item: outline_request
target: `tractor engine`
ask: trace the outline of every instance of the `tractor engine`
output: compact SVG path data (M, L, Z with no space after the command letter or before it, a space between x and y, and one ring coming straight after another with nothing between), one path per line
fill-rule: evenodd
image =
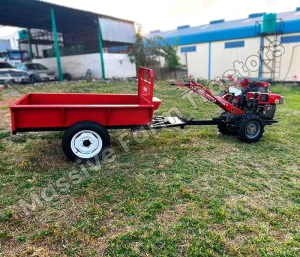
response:
M246 78L242 81L238 83L242 87L241 94L237 96L234 94L225 96L224 98L233 105L240 109L245 113L250 113L255 114L259 116L264 120L273 120L276 110L276 104L282 104L285 98L279 95L271 93L269 89L270 84L266 82L260 82L250 81Z
M243 89L242 94L238 96L232 95L227 98L227 102L228 101L235 106L240 109L245 113L252 113L260 116L264 120L273 120L276 110L276 104L282 104L284 100L284 97L269 92L268 87L257 87L250 86L249 89Z
M284 97L270 92L269 87L269 83L265 82L251 82L246 78L242 81L235 81L232 77L228 80L233 81L240 86L242 90L234 86L230 87L226 86L225 90L220 95L216 95L205 86L189 78L189 82L179 83L172 83L178 87L187 87L191 91L205 98L209 101L219 106L224 111L219 118L215 119L218 125L219 132L223 135L237 135L241 141L250 143L257 142L263 135L265 126L278 123L278 120L274 119L277 104L282 104L284 100ZM197 120L197 124L208 124L211 123L206 121L202 123Z

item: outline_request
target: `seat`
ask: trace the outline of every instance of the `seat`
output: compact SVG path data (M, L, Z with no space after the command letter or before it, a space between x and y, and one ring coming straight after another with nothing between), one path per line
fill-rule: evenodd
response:
M91 69L88 69L86 72L81 75L81 79L88 79L92 78L92 73Z

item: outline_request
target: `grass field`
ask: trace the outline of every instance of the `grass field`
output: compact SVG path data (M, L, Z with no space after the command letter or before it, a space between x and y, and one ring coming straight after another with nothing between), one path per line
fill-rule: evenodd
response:
M111 131L112 146L117 152L117 161L101 164L101 170L89 170L90 176L73 176L72 183L64 178L72 171L82 172L77 165L65 159L60 146L62 133L32 133L10 136L8 124L0 129L0 256L184 256L252 256L297 257L300 251L300 88L289 86L274 86L271 91L285 95L286 103L278 107L277 116L283 120L278 124L267 128L264 136L260 142L255 144L244 144L231 137L219 136L216 127L191 127L184 130L176 129L166 129L142 143L131 140L128 152L124 151L117 139L122 131ZM176 90L163 81L156 84L155 95L165 101L157 114L165 112L171 107L178 107L186 117L207 118L218 116L222 112L214 105L197 101L199 108L195 110L188 101L179 97L186 91ZM87 83L70 85L50 85L42 87L21 87L17 90L22 94L35 91L52 92L109 92L130 93L136 91L136 85L116 83L106 84ZM37 204L37 209L28 216L23 213L19 205L21 199L30 204L33 192L39 196L44 192L44 198L51 200ZM66 183L63 191L57 187L57 181ZM8 113L7 107L1 107L1 112Z

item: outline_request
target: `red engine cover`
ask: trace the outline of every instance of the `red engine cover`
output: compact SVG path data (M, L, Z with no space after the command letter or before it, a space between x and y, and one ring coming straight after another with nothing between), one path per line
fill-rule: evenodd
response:
M280 104L281 100L281 96L277 94L269 93L252 92L248 92L247 95L248 99L253 99L255 94L258 94L258 100L259 100L258 104L263 104L261 105L270 104Z

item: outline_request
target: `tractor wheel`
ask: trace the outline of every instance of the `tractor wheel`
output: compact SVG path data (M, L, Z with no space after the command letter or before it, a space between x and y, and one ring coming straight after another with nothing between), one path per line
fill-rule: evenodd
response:
M218 127L220 134L229 136L234 135L236 134L236 130L235 127L234 127L230 124L226 123L222 121L220 123L219 121Z
M262 136L263 136L264 130L264 125L262 121L258 116L251 114L250 115L246 115L241 118L237 123L236 131L239 139L244 142L251 143L259 141Z
M98 156L101 160L103 150L110 146L110 138L109 134L106 129L102 126L94 122L87 121L83 121L76 124L70 127L65 133L62 140L62 147L63 151L67 157L71 160L75 161L79 160L81 163L86 161L96 159Z

